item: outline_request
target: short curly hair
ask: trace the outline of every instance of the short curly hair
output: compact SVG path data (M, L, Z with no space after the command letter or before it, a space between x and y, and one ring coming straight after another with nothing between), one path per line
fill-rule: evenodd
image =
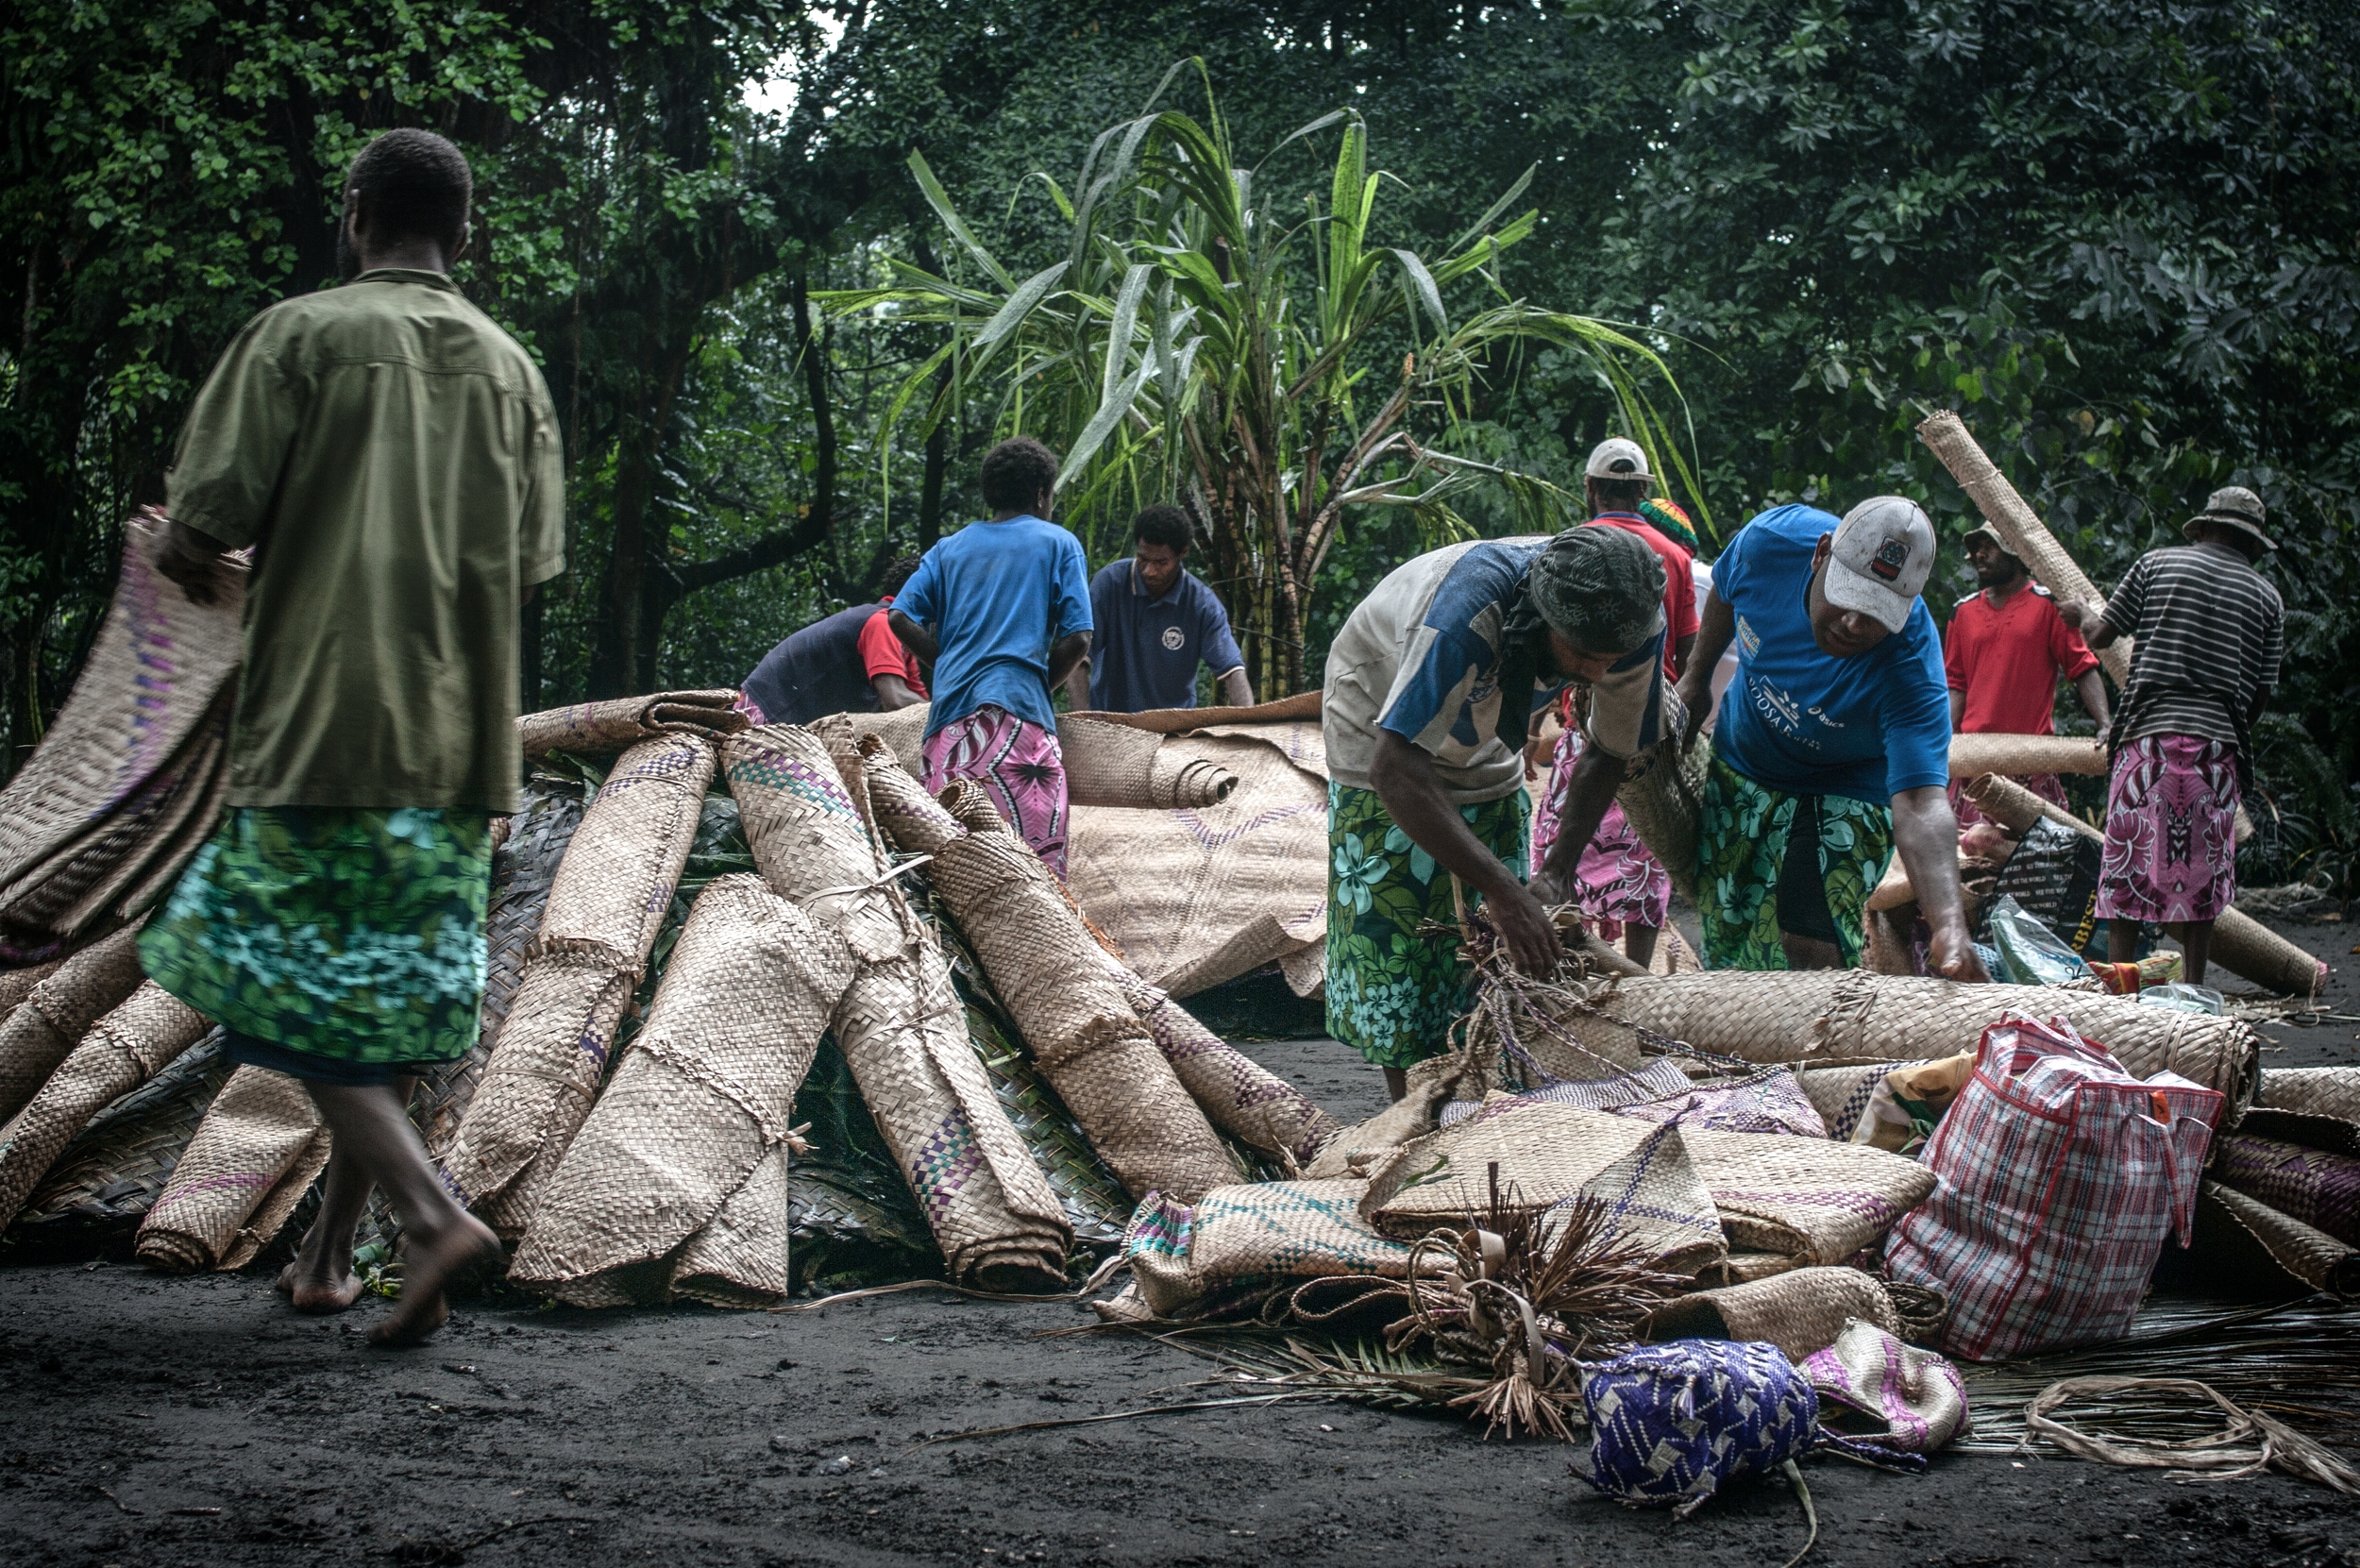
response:
M1057 454L1038 440L1019 435L997 444L985 454L980 466L980 486L985 502L997 512L1030 508L1053 491L1061 464Z
M1190 547L1193 531L1188 514L1177 505L1163 503L1148 507L1138 514L1133 525L1134 539L1139 543L1162 546L1177 554L1185 554Z
M373 243L415 238L438 240L456 250L466 229L472 199L472 174L464 156L447 139L424 129L402 127L377 136L352 160L344 183L347 202L356 198L366 215Z

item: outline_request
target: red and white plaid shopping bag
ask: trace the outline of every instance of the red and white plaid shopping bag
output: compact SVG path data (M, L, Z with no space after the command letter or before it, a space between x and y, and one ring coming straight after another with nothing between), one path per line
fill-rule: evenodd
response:
M1957 1358L1994 1359L2117 1340L2128 1331L2168 1233L2189 1244L2200 1175L2226 1096L2167 1071L2141 1081L2060 1017L2044 1023L2012 1013L1984 1031L1974 1073L1920 1156L1939 1179L1933 1195L1901 1220L1886 1253L1892 1278L1943 1288L1951 1302L1941 1348Z

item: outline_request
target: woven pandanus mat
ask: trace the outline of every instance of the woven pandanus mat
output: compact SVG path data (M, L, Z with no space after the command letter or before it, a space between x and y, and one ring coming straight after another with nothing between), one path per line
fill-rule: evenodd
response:
M37 963L0 970L0 1020L5 1020L26 997L33 987L59 970L66 960L62 956Z
M221 1089L140 1229L134 1249L141 1260L163 1273L181 1273L241 1268L275 1239L329 1159L332 1140L307 1088L294 1077L250 1065L238 1068Z
M1054 884L1054 876L1027 846L1006 831L971 832L940 847L928 869L929 879L1014 1017L1039 1067L1087 1132L1092 1146L1136 1199L1156 1190L1189 1202L1239 1174L1206 1120L1109 971L1108 962Z
M895 849L906 854L931 854L968 830L957 818L934 799L900 763L882 738L870 734L859 737L857 752L865 774L869 807L877 826Z
M1795 1363L1834 1343L1849 1321L1859 1319L1897 1336L1901 1324L1883 1283L1869 1273L1849 1267L1815 1266L1787 1271L1769 1278L1680 1296L1654 1311L1645 1324L1644 1338L1653 1340L1697 1338L1774 1343Z
M1721 1132L1693 1127L1682 1129L1694 1168L1709 1192L1732 1249L1777 1253L1817 1264L1842 1264L1873 1243L1934 1189L1934 1174L1916 1161L1867 1146L1777 1134Z
M2345 1243L2360 1247L2360 1158L2266 1138L2233 1133L2221 1138L2212 1170L2217 1180Z
M598 1277L681 1250L701 1259L689 1273L718 1281L744 1296L783 1301L788 1291L786 1166L782 1160L742 1203L737 1197L788 1143L792 1104L855 966L840 938L749 874L717 878L700 895L673 951L645 1022L569 1147L509 1273L511 1278L568 1301L607 1295ZM775 1256L734 1244L737 1236L767 1235L778 1243Z
M664 735L688 735L716 740L746 729L749 717L733 706L738 694L733 690L670 692L602 700L523 716L517 720L521 749L528 758L561 750L586 755L607 755Z
M1238 786L1237 777L1213 759L1193 753L1186 747L1169 747L1160 734L1083 714L1067 714L1058 719L1058 737L1068 780L1069 801L1074 805L1162 810L1204 807L1217 804Z
M44 1236L83 1238L112 1233L126 1234L143 1219L161 1190L231 1069L221 1057L217 1029L138 1088L111 1103L70 1143L21 1209L11 1233L29 1241Z
M860 966L837 1005L831 1027L883 1137L957 1280L1012 1290L1060 1289L1070 1231L1057 1199L1010 1123L967 1037L965 1016L945 962L907 909L826 745L807 729L767 725L732 738L723 748L723 769L755 861L771 891L795 902L844 937Z
M23 1002L0 1024L0 1123L23 1109L98 1020L129 998L144 980L136 947L137 927L119 931L70 956L29 988Z
M153 569L155 533L162 514L153 512L126 520L120 573L112 602L69 698L30 759L0 793L0 902L13 902L47 863L84 838L104 832L113 815L143 789L196 732L235 673L240 654L244 568L233 567L228 592L212 606L199 606Z
M1899 1061L1880 1061L1842 1067L1808 1069L1796 1073L1805 1094L1817 1108L1832 1140L1848 1142L1882 1078L1893 1069L1906 1064Z
M149 980L98 1020L21 1111L0 1130L0 1229L9 1223L70 1141L109 1104L144 1083L206 1035L211 1023Z
M2360 1300L2360 1250L2238 1189L2211 1179L2201 1182L2189 1270L2200 1280L2231 1294L2249 1295L2296 1286L2333 1293L2347 1302Z
M1983 733L1953 734L1949 750L1949 773L1952 778L1973 778L1986 773L2018 777L2046 774L2103 775L2109 770L2105 744L2101 738L2061 735L2031 735Z
M1277 1278L1360 1275L1407 1278L1412 1248L1374 1229L1361 1211L1368 1182L1347 1178L1224 1186L1209 1191L1193 1206L1162 1195L1140 1206L1124 1236L1123 1250L1141 1295L1158 1317L1183 1317L1226 1282Z
M1125 968L1114 966L1111 973L1184 1087L1217 1129L1273 1161L1308 1166L1322 1146L1340 1130L1340 1124L1298 1089L1215 1035L1168 995Z
M583 814L549 891L538 936L545 944L597 944L613 952L619 966L643 966L661 927L693 843L703 801L717 765L714 748L703 736L680 734L641 742L621 755Z
M1662 695L1662 738L1629 763L1615 797L1637 835L1664 866L1676 889L1694 902L1696 896L1696 856L1702 797L1711 745L1699 728L1683 752L1680 745L1687 727L1685 709L1668 685Z
M2271 1068L2263 1073L2254 1103L2261 1105L2360 1122L2360 1067L2318 1067L2299 1069Z

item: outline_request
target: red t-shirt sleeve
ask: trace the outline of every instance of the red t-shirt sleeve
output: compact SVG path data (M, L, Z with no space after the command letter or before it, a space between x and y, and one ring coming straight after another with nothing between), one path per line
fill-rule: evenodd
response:
M2044 599L2048 622L2048 649L2053 660L2067 681L2072 681L2099 666L2099 661L2088 648L2083 637L2065 624L2052 600Z
M919 665L914 657L891 630L888 615L881 611L867 621L859 635L858 646L866 676L872 681L881 674L901 677L921 697L927 694Z
M1675 644L1680 639L1697 634L1701 626L1695 601L1693 566L1684 555L1675 550L1675 558L1667 558L1667 634L1669 642Z
M1945 666L1947 688L1953 691L1965 692L1971 682L1973 662L1970 647L1972 640L1970 622L1972 599L1961 602L1955 612L1945 635Z

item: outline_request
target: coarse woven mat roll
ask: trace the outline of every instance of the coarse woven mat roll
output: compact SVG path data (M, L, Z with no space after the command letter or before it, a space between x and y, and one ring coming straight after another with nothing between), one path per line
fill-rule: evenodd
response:
M230 1074L139 1229L134 1250L140 1260L165 1273L184 1273L241 1268L271 1242L326 1166L331 1152L331 1138L306 1086L289 1075L248 1065Z
M1702 795L1711 756L1711 742L1700 727L1690 734L1686 710L1669 686L1664 689L1661 714L1662 738L1630 762L1615 796L1634 832L1665 868L1677 891L1693 902L1697 893L1696 862Z
M2316 996L2326 981L2328 965L2233 906L2223 909L2213 923L2209 960L2274 991L2305 998ZM2044 801L2009 778L1988 773L1966 783L1965 791L1982 813L2019 836L2039 818L2044 816L2089 838L2103 841L2101 831Z
M809 729L767 725L733 737L723 746L723 767L750 850L770 891L793 900L843 936L860 966L837 1006L831 1029L894 1160L918 1200L955 1280L991 1290L1024 1292L1061 1289L1071 1232L1057 1199L1003 1111L967 1036L965 1017L946 964L908 913L828 747Z
M733 706L738 694L733 690L667 692L602 700L522 716L517 720L521 748L528 758L560 750L591 756L614 753L665 734L697 735L715 741L748 728L749 717Z
M878 828L897 851L909 854L932 854L947 842L967 833L966 826L922 787L921 784L902 766L881 736L860 735L856 744L868 789L869 806Z
M1407 1278L1413 1248L1375 1230L1360 1211L1369 1183L1357 1177L1226 1186L1210 1191L1191 1206L1163 1194L1140 1206L1124 1236L1123 1248L1140 1294L1158 1318L1188 1316L1215 1288L1232 1280L1277 1277L1323 1277L1347 1274Z
M23 1001L0 1024L0 1123L23 1109L96 1021L130 997L144 980L136 946L137 925L118 931L68 957L32 986Z
M712 744L700 734L667 734L637 744L620 756L586 809L550 887L538 936L544 945L594 944L611 951L618 966L636 968L644 963L662 926L695 837L704 797L714 778L717 758Z
M2211 1169L2217 1180L2349 1245L2360 1245L2360 1158L2250 1134L2231 1134L2221 1138Z
M784 1240L790 1227L784 1165L767 1172L772 1153L789 1147L792 1103L855 966L841 938L748 873L718 877L697 897L644 1023L563 1159L510 1270L510 1278L579 1306L609 1295L599 1277L683 1250L710 1224L722 1228L699 1250L709 1255L692 1271L708 1290L716 1280L735 1299L784 1300L792 1284ZM774 1257L740 1252L733 1239L767 1235L779 1242ZM660 1299L678 1293L679 1264L660 1279ZM759 1173L767 1176L741 1205L735 1200Z
M1861 970L1732 972L1617 978L1593 992L1593 1003L1615 1020L1703 1050L1760 1062L1835 1065L1888 1059L1927 1060L1976 1051L1984 1029L2013 1012L2043 1020L2061 1015L2085 1038L2103 1044L2135 1077L2171 1071L2229 1096L2232 1121L2251 1100L2262 1041L2251 1026L2237 1019L2141 1005L2132 999L2054 987L1964 984L1935 977L1877 975Z
M142 917L169 893L191 860L215 835L227 812L227 800L230 784L228 763L228 714L226 710L218 745L211 763L209 786L169 841L148 847L139 876L119 891L110 912L113 918L126 919Z
M145 785L200 726L238 667L246 568L228 562L226 591L212 606L197 605L152 565L162 514L150 509L126 522L120 574L111 604L71 694L32 756L0 793L0 902L12 902L42 867L88 835L104 831L108 818Z
M1953 734L1949 750L1949 770L1951 778L1973 778L1986 773L2012 776L2048 774L2105 775L2109 769L2105 744L2101 738L2053 734L2044 735L1982 733Z
M96 1022L22 1110L0 1130L0 1227L5 1229L70 1141L109 1104L143 1084L200 1039L211 1027L209 1021L149 980Z
M1796 1074L1806 1095L1819 1111L1832 1141L1848 1142L1882 1078L1895 1068L1905 1064L1897 1060L1883 1060L1854 1065L1803 1070Z
M12 1233L27 1241L44 1236L128 1235L154 1205L232 1068L222 1059L217 1029L138 1088L109 1104L66 1148L20 1210Z
M1693 1127L1682 1129L1697 1174L1708 1189L1731 1249L1780 1253L1812 1264L1841 1264L1872 1244L1934 1189L1934 1173L1914 1160L1867 1146L1767 1133L1732 1133Z
M1146 710L1130 714L1086 710L1084 717L1165 734L1184 733L1225 725L1270 724L1300 720L1318 721L1322 713L1323 692L1317 687L1298 695L1253 705Z
M1323 1144L1341 1129L1339 1123L1299 1090L1214 1034L1166 993L1121 965L1111 965L1111 972L1180 1081L1217 1129L1273 1161L1307 1167Z
M66 960L61 956L35 964L0 970L0 1020L5 1020L26 997L33 987L59 970Z
M2296 1288L2328 1291L2347 1302L2360 1300L2360 1250L2221 1182L2206 1179L2200 1184L2195 1239L2188 1266L2200 1278L2237 1294L2268 1293L2274 1279L2280 1292Z
M2255 1098L2255 1104L2360 1122L2360 1066L2270 1069L2265 1071Z
M1178 809L1210 806L1226 798L1238 785L1237 777L1210 760L1167 751L1161 736L1150 731L1107 721L1087 714L1067 714L1058 720L1058 735L1067 775L1070 804L1153 809Z
M1188 1203L1239 1177L1219 1138L1109 971L1106 960L1037 854L1010 832L978 831L971 821L969 834L943 843L928 868L929 882L967 939L1052 1086L1083 1126L1095 1151L1136 1199L1158 1190Z
M1813 1266L1785 1272L1772 1277L1677 1297L1656 1309L1646 1320L1643 1336L1649 1340L1698 1338L1773 1342L1795 1363L1834 1343L1849 1321L1859 1319L1897 1336L1902 1326L1882 1281L1860 1270L1843 1266Z

